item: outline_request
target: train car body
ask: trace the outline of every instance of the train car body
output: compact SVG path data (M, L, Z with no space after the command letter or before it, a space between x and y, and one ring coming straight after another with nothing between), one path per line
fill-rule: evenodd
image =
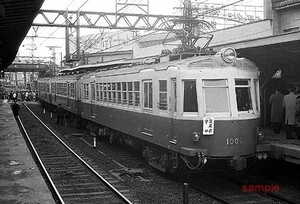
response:
M180 163L189 169L197 170L216 161L226 161L231 166L238 170L245 168L247 163L247 158L255 157L258 138L260 111L258 68L250 61L244 58L236 58L235 50L231 49L229 59L225 55L228 50L209 56L198 56L185 59L127 67L118 69L102 70L88 73L77 76L64 76L47 79L50 86L49 91L56 83L56 92L58 91L57 84L61 81L67 84L64 94L58 94L64 107L75 114L90 122L97 135L102 135L108 132L111 141L117 141L141 150L143 155L150 165L162 171L174 172L180 168ZM70 84L75 83L75 88L72 98ZM54 104L47 98L48 102Z

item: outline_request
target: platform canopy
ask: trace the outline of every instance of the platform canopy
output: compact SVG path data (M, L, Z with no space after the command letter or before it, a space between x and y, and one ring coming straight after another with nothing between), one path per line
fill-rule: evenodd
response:
M26 35L31 26L33 21L42 5L45 0L0 0L0 70L6 69L13 61L18 51L19 47Z

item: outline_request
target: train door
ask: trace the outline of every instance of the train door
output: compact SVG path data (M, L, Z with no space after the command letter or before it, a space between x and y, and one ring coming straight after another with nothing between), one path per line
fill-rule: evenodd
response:
M96 112L95 101L95 83L91 83L91 116L96 116Z
M141 133L146 136L153 137L153 123L152 125L153 119L153 115L148 113L152 113L153 109L153 85L152 80L146 80L142 82L143 86L142 88L143 92L142 110L141 127Z
M83 106L81 99L82 101L82 90L83 84L81 83L79 83L77 88L78 92L78 94L76 102L77 102L76 104L76 108L75 108L77 111L77 115L80 116L81 116L83 110L82 106Z
M67 107L70 108L70 83L67 83Z
M52 99L53 87L53 83L51 83L49 82L50 87L49 90L49 103L52 104Z
M72 98L73 104L72 102L73 107L76 107L76 103L77 93L77 83L75 82L73 83L72 84L72 89L73 93Z
M172 143L176 144L177 142L177 137L176 132L174 129L175 124L174 123L176 115L177 109L177 82L176 78L171 78L171 85L169 101L170 105L169 112L170 136L170 143Z
M54 93L53 91L54 95L54 102L58 101L57 100L56 91L57 83L55 81L53 89Z

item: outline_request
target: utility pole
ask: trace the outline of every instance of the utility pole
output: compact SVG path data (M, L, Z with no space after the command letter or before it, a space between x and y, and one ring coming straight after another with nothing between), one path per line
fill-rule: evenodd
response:
M56 49L58 48L62 48L59 46L45 46L48 47L51 52L52 50L52 55L53 65L53 70L54 68L53 72L55 77L56 75Z
M204 51L212 39L212 35L200 36L200 33L196 33L196 29L200 29L204 30L207 29L211 29L213 26L207 21L202 19L198 19L197 16L193 15L193 12L199 8L192 6L191 0L184 0L183 6L182 11L183 15L177 18L170 20L174 23L173 28L178 27L178 26L183 29L174 29L173 34L174 32L181 41L182 45L178 48L177 52L199 52L200 50L194 46L199 38L207 38L208 40L206 44L201 49L201 51ZM201 34L205 33L203 30Z

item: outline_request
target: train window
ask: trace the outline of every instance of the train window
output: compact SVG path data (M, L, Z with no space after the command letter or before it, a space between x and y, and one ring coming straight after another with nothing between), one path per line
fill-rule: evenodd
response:
M111 87L112 89L111 83L107 83L107 88L108 92L107 90L108 94L108 102L112 102L112 98Z
M127 84L128 88L128 103L129 105L133 105L133 86L132 82L128 82Z
M229 111L229 107L228 86L228 81L224 79L220 79L216 80L203 80L203 83L204 87L203 87L205 99L205 103L206 113L228 113Z
M104 100L106 103L107 99L107 83L103 83L103 92Z
M135 106L139 106L140 102L140 91L139 93L140 89L140 83L138 82L134 82L134 104Z
M116 83L112 83L112 102L115 103L116 103Z
M93 82L91 85L91 100L95 100L96 99L95 96L95 85Z
M84 95L83 98L87 100L89 99L89 84L87 83L86 82L83 86Z
M100 96L99 83L96 83L96 101L99 101L100 100Z
M119 81L117 84L117 103L119 103L120 105L121 101L121 84Z
M51 84L47 83L47 93L51 92L50 91L50 85Z
M55 94L55 83L51 83L51 93L54 94Z
M103 84L101 83L99 83L99 94L100 92L99 100L102 101L103 101L103 96L104 98L103 93Z
M252 110L251 96L250 91L250 80L238 79L236 80L235 81L235 85L236 95L237 105L238 111L247 111Z
M188 80L184 81L184 94L183 111L186 112L198 112L197 94L196 85L196 81L192 80Z
M144 88L144 108L148 108L152 109L153 107L153 91L152 82L150 81L145 81L143 82Z
M122 82L122 104L126 104L127 102L127 89L126 82Z
M81 100L82 98L82 88L82 86L83 88L82 83L80 83L80 87L81 87L79 90L79 92L78 99Z
M160 80L159 83L159 99L158 108L161 110L167 110L168 106L167 97L167 80Z
M57 94L64 95L64 96L67 95L67 83L57 83Z

